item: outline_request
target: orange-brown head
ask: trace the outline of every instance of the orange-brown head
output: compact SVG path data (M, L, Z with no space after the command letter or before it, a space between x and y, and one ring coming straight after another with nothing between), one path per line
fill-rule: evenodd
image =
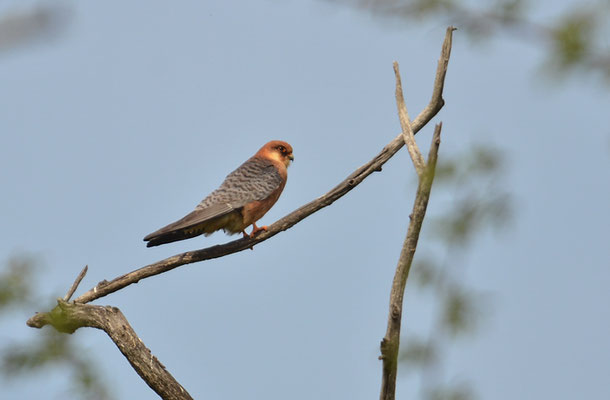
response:
M257 152L255 156L256 156L276 161L282 164L286 167L290 166L290 162L294 160L293 151L292 146L286 142L277 140L274 140L267 143Z

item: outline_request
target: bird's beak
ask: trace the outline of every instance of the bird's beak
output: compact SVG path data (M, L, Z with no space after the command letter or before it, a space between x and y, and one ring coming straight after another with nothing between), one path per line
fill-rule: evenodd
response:
M291 153L289 156L288 154L288 157L290 161L294 161L294 157Z

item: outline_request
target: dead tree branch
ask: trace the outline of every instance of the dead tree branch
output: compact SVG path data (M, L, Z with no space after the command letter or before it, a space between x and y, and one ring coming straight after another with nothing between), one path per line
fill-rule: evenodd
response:
M406 237L400 255L391 290L387 331L381 343L381 359L383 360L382 381L380 400L395 400L395 395L399 346L404 294L407 280L417 245L422 224L424 219L434 177L438 152L442 123L436 126L429 152L428 161L420 174L418 170L419 180L415 200ZM414 150L421 158L421 154L413 139ZM412 163L417 171L418 165L415 157ZM398 105L399 109L404 106L404 99L402 104ZM402 97L396 99L400 103ZM400 83L397 75L397 85Z
M52 311L34 315L26 323L31 327L40 328L45 325L50 325L62 332L71 333L81 327L91 327L104 330L111 338L133 367L152 389L165 399L192 399L185 389L166 371L164 367L143 344L118 308L107 306L95 306L86 304L149 277L163 273L183 265L220 257L250 248L290 228L310 215L331 204L349 192L375 171L381 171L382 166L406 143L404 130L387 145L371 160L356 170L326 194L308 203L282 218L253 238L245 238L199 250L182 253L143 267L108 281L104 280L71 302L67 302L86 273L86 267L81 273L64 298L58 300L58 304ZM411 138L437 114L444 104L442 94L451 48L453 27L448 27L437 68L432 97L428 105L408 126L407 130ZM431 153L425 172L420 177L420 183L431 181L430 166L436 155ZM384 383L385 381L386 359L396 364L396 356L382 350L384 361ZM387 341L388 346L399 346L393 332ZM440 127L438 127L434 140L438 149ZM402 294L400 294L400 308L402 305ZM402 250L408 255L410 250ZM394 379L396 370L394 366Z
M71 334L81 327L88 327L100 329L107 333L141 378L163 399L182 400L193 400L190 395L172 376L144 344L130 325L126 318L117 307L80 304L68 301L86 274L89 266L85 266L79 274L63 299L58 299L56 307L49 312L37 313L26 322L28 326L39 329L47 325L53 326L57 331Z
M407 147L409 154L419 177L423 174L425 167L425 162L419 150L414 137L414 133L411 127L411 122L408 113L404 98L400 73L398 64L395 60L393 64L396 82L396 88L395 93L399 119L401 126L403 139Z
M88 270L88 266L85 266L75 280L73 284L63 299L66 302L68 302L76 290L78 286L86 274Z
M88 327L100 329L106 332L142 379L163 399L193 400L189 394L173 377L143 343L120 310L115 307L68 303L58 298L58 304L52 311L36 314L27 321L29 327L41 328L46 325L51 325L60 332L71 333L82 327Z
M269 226L267 231L262 232L253 238L243 238L224 244L178 254L120 276L110 281L105 280L73 301L80 303L87 303L112 293L146 278L166 272L183 265L221 257L248 249L290 228L310 215L330 205L353 189L375 171L381 171L382 166L405 144L403 132L389 143L371 160L357 169L344 180L327 193L292 212ZM437 68L432 97L429 103L410 125L411 129L414 135L433 118L444 105L443 90L451 49L453 27L448 27Z

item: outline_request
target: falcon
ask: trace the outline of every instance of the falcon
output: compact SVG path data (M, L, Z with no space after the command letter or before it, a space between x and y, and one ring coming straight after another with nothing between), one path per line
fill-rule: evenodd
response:
M252 237L262 230L267 230L266 226L259 227L255 224L276 202L285 186L287 179L287 168L294 159L292 147L284 141L275 140L267 143L252 157L228 175L218 189L214 191L202 200L193 211L181 219L166 226L144 237L148 247L150 247L195 237L203 234L207 236L218 230L222 230L226 233L231 234L243 233L244 237ZM254 226L249 236L244 229L250 225Z

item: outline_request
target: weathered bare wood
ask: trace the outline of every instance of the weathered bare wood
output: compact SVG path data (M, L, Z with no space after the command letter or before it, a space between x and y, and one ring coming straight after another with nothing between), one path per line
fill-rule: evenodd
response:
M36 314L27 321L28 326L38 328L48 325L55 327L59 332L72 333L82 327L88 327L100 329L106 332L142 379L163 399L182 400L193 400L189 394L173 377L143 343L120 310L115 307L70 303L58 298L58 304L52 311Z
M383 362L381 391L380 400L394 400L395 398L398 356L403 305L403 301L407 280L417 245L421 228L425 215L435 171L438 151L440 143L441 123L435 128L427 164L419 180L416 196L406 237L400 255L391 290L387 331L381 343L381 354L380 358ZM415 161L413 165L417 168Z
M87 303L107 295L146 278L163 273L183 265L220 257L248 249L290 228L310 215L330 205L353 189L374 172L381 171L382 166L404 145L404 138L402 132L389 143L371 160L357 169L339 184L325 194L292 212L268 227L267 231L262 232L253 238L243 238L224 244L179 254L143 267L108 281L104 280L94 287L74 300L79 303ZM414 135L433 118L444 105L443 90L451 48L453 27L448 27L437 68L432 97L429 103L410 125Z
M419 172L420 165L417 154L421 155L414 140L410 140L417 131L414 127L421 121L422 115L436 114L444 104L442 94L451 51L453 27L448 27L446 33L438 64L432 98L428 105L410 126L410 130L403 125L403 131L400 138L405 141L413 143L415 151L411 155L412 160L419 177L418 187L407 233L399 259L391 291L387 331L381 343L381 354L379 358L383 361L382 374L382 382L380 396L380 400L395 400L395 395L403 301L406 284L427 206L435 171L441 130L441 125L437 125L429 152L428 161L423 173ZM396 66L397 85L396 94L399 118L408 120L408 116L406 112L398 68ZM403 116L399 115L404 107Z
M401 126L403 139L416 170L418 176L421 176L425 168L425 162L419 150L414 137L414 133L411 127L411 123L407 108L405 103L402 86L402 82L399 69L399 64L395 61L393 64L395 74L396 84L395 94L399 119Z
M68 302L76 290L78 286L86 274L88 270L88 266L86 265L80 273L75 280L73 284L63 299L64 301Z

